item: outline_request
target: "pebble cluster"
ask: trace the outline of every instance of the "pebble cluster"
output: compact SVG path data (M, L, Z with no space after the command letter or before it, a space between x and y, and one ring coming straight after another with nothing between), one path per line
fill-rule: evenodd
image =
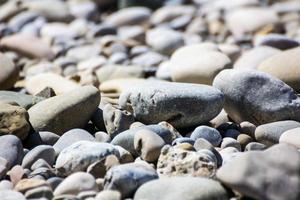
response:
M10 0L0 2L0 190L0 200L218 200L300 200L300 0L206 0L172 1L165 5L153 10L147 7L137 6L114 10L110 6L114 0Z

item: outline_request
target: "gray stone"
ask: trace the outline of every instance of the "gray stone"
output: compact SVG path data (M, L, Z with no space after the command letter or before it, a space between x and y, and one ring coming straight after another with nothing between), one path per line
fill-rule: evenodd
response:
M61 95L54 97L50 98L39 103L29 109L30 122L33 127L35 131L48 131L53 132L60 135L65 132L73 128L77 128L82 127L86 124L91 117L93 113L97 108L100 102L100 92L95 87L91 86L84 86L79 88Z
M221 144L221 148L223 149L229 147L233 147L237 149L239 151L241 151L241 147L240 143L236 140L230 137L226 137L224 138L223 139L223 140Z
M132 196L136 190L137 189L143 184L154 179L155 179L159 178L155 170L149 165L145 164L133 163L128 163L130 164L125 164L116 166L110 169L107 173L105 177L104 184L104 190L116 190L120 192L123 198Z
M217 173L217 177L222 183L244 195L256 199L268 199L277 200L286 199L295 200L300 198L300 190L299 192L300 178L299 174L300 168L300 156L297 149L287 144L278 144L264 151L252 151L241 154L220 168Z
M72 174L62 181L56 188L54 192L55 197L56 196L66 194L74 195L78 195L80 192L87 191L97 191L97 187L95 178L90 174L89 173L81 172L77 172Z
M299 42L286 36L278 34L268 34L264 36L259 36L255 38L254 44L257 46L261 46L263 45L273 47L282 50L290 49L299 46Z
M2 200L26 200L25 196L23 196L23 194L19 192L11 190L0 190L0 195Z
M19 68L14 64L12 60L11 60L6 56L4 54L0 53L0 61L1 65L0 72L0 90L3 90L10 89L14 86L15 82L19 79Z
M281 121L264 124L257 127L255 131L255 139L259 142L266 145L266 146L270 146L279 143L280 136L286 131L288 131L288 130L300 127L300 123L296 121L288 120L284 121Z
M121 200L121 196L120 192L113 190L104 190L100 192L96 195L95 199L98 200Z
M36 199L43 198L43 197L48 200L48 199L52 199L53 195L53 193L50 187L48 186L41 186L43 187L39 187L31 189L27 191L26 190L25 196L26 198L31 199Z
M105 132L100 131L95 133L95 137L96 141L101 142L109 143L111 140L110 136Z
M109 155L114 155L118 157L119 157L119 152L117 148L110 144L87 141L80 141L73 144L62 150L60 154L58 155L55 166L59 173L63 175L68 175L74 172L83 171L85 171L89 165L98 160L100 160L104 158Z
M134 200L144 199L151 200L158 200L156 199L165 200L179 199L184 200L203 200L212 199L225 200L229 199L229 195L227 193L225 188L217 181L205 178L193 177L173 177L171 178L167 178L151 181L141 186L137 191L134 196Z
M64 149L73 144L79 141L96 141L96 139L88 132L83 129L79 129L75 128L77 129L72 129L64 133L53 146L57 155Z
M188 137L178 137L180 138L176 138L172 143L173 147L174 146L178 144L184 143L188 143L192 145L194 145L195 142L196 141Z
M22 163L22 167L30 169L33 163L37 161L38 159L42 159L46 161L48 164L52 166L54 164L55 160L55 152L53 147L49 145L39 145L28 152L24 157Z
M259 151L264 150L268 147L267 146L261 143L255 142L250 142L250 143L246 145L245 150L246 151L252 151L257 150Z
M56 188L64 179L59 177L52 177L48 179L47 178L47 182L50 186L53 192Z
M119 105L124 109L129 102L133 110L134 118L146 124L157 123L165 120L176 128L188 127L198 125L207 122L216 116L221 111L223 102L223 94L218 90L209 86L192 84L178 83L171 83L160 81L149 81L130 88L121 93L119 100ZM192 108L194 109L187 109Z
M46 131L42 131L40 132L36 132L29 134L25 141L24 141L26 145L27 148L32 148L38 145L45 144L45 145L49 145L53 146L57 141L60 137L60 136L54 133Z
M199 138L203 138L210 142L213 146L217 146L221 143L222 139L222 137L218 130L215 129L207 126L199 126L193 131L190 137L192 138L190 139L197 140Z
M300 128L298 128L300 127L296 128L286 131L280 136L279 141L281 143L286 143L294 146L299 149L300 149Z
M224 93L225 99L224 108L230 117L232 119L236 122L248 121L257 125L283 120L291 119L292 120L300 121L300 98L294 90L283 82L265 73L252 70L245 70L230 69L224 70L218 74L214 81L213 85Z
M151 51L140 54L132 59L132 64L143 67L155 67L157 66L166 59L162 54L152 51Z
M5 136L1 136L0 139L0 157L1 157L7 160L9 165L9 168L13 167L14 165L21 164L23 157L23 146L21 141L18 137L11 135L7 135Z

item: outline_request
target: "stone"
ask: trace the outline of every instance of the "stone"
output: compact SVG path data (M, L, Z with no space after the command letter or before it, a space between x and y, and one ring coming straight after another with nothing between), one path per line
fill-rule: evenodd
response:
M97 132L96 132L94 136L95 136L96 141L101 142L109 143L111 140L110 136L105 132L99 131Z
M218 130L215 129L207 126L199 126L193 131L190 137L191 139L196 140L199 138L203 138L208 141L214 146L218 146L221 142L222 141L222 137Z
M54 133L46 131L40 131L42 132L37 132L29 134L25 141L24 141L27 147L28 146L30 148L34 147L38 145L45 144L45 145L49 145L53 146L57 141L60 137L60 136Z
M108 133L111 138L115 137L118 134L123 131L127 130L134 121L134 119L133 115L129 112L128 111L119 109L114 107L110 104L106 104L103 109L103 118L107 133Z
M134 147L135 149L139 154L142 159L148 162L153 162L157 161L158 158L161 150L165 144L164 140L157 134L154 132L146 129L142 129L138 131L137 131L135 135L134 136Z
M45 99L41 97L39 97L33 96L11 91L0 91L0 101L10 101L15 102L19 105L27 110L32 106L41 101Z
M55 22L49 23L48 23L41 27L40 32L41 37L46 38L54 39L61 38L70 39L75 38L79 36L79 33L75 31L77 30L72 29L72 27L64 23Z
M38 93L45 88L48 87L52 88L54 90L55 94L60 95L73 90L80 88L80 86L76 83L74 81L68 80L57 74L51 73L42 73L37 75L27 78L25 83L25 87L30 94L36 94Z
M48 131L53 132L60 135L69 130L73 128L79 128L84 126L88 121L91 117L93 113L97 108L100 102L100 93L95 87L91 86L84 86L77 89L59 96L53 97L43 101L30 108L28 112L30 118L30 122L35 131Z
M4 136L0 136L0 156L8 161L9 167L10 168L16 165L21 164L23 157L23 146L21 140L17 137L13 135L6 135Z
M256 47L255 47L242 53L242 54L237 60L234 64L233 67L237 69L257 69L261 62L270 57L271 57L276 54L281 52L280 50L272 47L266 46L258 46Z
M56 196L59 195L68 194L73 195L77 195L81 192L86 191L97 191L97 187L95 178L90 174L89 173L81 172L77 172L72 174L62 181L56 188L54 192L55 197Z
M160 28L156 28L148 31L147 30L146 37L146 42L153 50L166 55L170 55L177 49L184 45L184 42L182 34L180 32L174 31L171 29Z
M98 56L90 58L86 60L84 60L82 61L77 64L77 68L79 71L84 70L93 70L93 71L98 69L102 67L107 61L107 59L103 56Z
M2 200L17 200L15 199L22 200L26 200L25 196L21 193L16 191L10 190L0 190L0 195Z
M92 44L85 44L87 45L82 45L74 47L68 50L66 55L68 59L69 58L73 59L76 61L82 61L88 59L92 57L98 56L101 52L100 45Z
M64 179L59 177L52 177L48 179L47 178L47 182L50 186L53 192L56 188Z
M252 70L248 70L228 69L229 70L224 70L218 74L214 80L213 86L222 91L225 97L224 108L232 120L238 123L245 121L247 121L257 125L289 119L290 120L300 121L300 98L294 90L283 82L266 73Z
M166 56L165 58L162 54L152 51L148 51L150 52L143 53L137 56L132 59L132 64L146 68L149 67L155 67L159 65L159 64L165 60L166 60Z
M18 106L14 106L9 104L1 103L0 101L0 135L7 135L9 134L14 135L18 137L23 140L27 137L28 134L30 129L30 125L28 121L29 119L27 111L23 108Z
M55 161L55 152L53 147L49 145L39 145L28 152L24 157L22 163L22 167L26 168L30 168L34 162L35 162L39 159L44 159L49 165L53 165Z
M286 121L281 121L269 123L258 126L256 130L255 131L255 139L259 142L266 145L266 146L270 146L279 143L279 140L282 134L287 131L293 129L300 127L300 122L289 120L284 120Z
M172 146L179 145L177 144L187 143L193 145L195 141L195 140L192 139L188 137L178 137L180 138L176 138L172 143Z
M167 178L151 181L141 186L137 191L134 196L134 200L144 199L153 200L159 199L164 200L178 199L185 200L193 200L197 199L198 200L215 199L224 200L229 199L229 194L227 194L226 189L217 181L210 179L197 177L170 177L172 178Z
M113 190L104 190L100 192L96 195L95 199L98 200L121 200L121 193L117 191Z
M268 147L267 146L261 143L255 142L249 142L251 143L247 144L244 150L245 151L259 151L264 150Z
M158 123L162 121L166 121L176 128L188 127L198 125L207 122L214 117L221 111L223 102L223 94L218 90L210 86L181 83L171 83L160 81L149 81L142 84L129 88L120 94L119 102L120 108L126 108L127 103L131 104L131 105L135 119L143 123L149 124L154 123ZM192 110L188 110L188 108L192 107L194 108Z
M119 160L116 156L112 155L107 156L107 157L95 162L88 166L87 170L88 171L86 172L90 174L94 176L92 177L99 178L104 178L105 175L108 170L112 167L116 165L120 165Z
M7 160L1 157L0 158L0 179L2 180L5 176L7 173L9 168L9 164Z
M222 133L223 138L224 137L229 137L235 139L237 138L240 133L238 130L231 128L230 128L226 130Z
M13 190L13 185L10 181L6 180L2 180L1 182L0 180L0 191L7 190Z
M281 135L279 139L279 143L286 143L294 146L299 149L300 149L300 127L292 129L286 131Z
M176 82L183 82L203 84L211 85L216 75L222 70L230 67L231 61L226 55L216 50L217 47L214 46L214 44L206 43L199 43L201 44L190 45L177 49L172 55L170 61L170 67L172 80Z
M300 167L300 156L298 151L296 148L286 144L278 144L264 151L252 151L241 154L220 168L217 173L217 178L224 184L230 188L246 196L256 199L271 199L278 200L287 198L293 200L299 199L300 195L299 187L300 181L299 173Z
M41 90L41 91L36 94L36 96L42 97L47 99L48 98L56 96L56 94L54 90L50 87L45 87L45 88Z
M53 146L54 149L57 155L64 149L75 143L79 141L96 141L96 139L88 132L83 129L81 129L75 128L77 129L72 129L64 133L57 141Z
M261 62L259 66L258 65L258 70L268 73L276 77L284 82L290 86L294 89L299 92L300 90L300 83L299 79L300 73L299 67L300 57L300 47L296 47L298 48L294 48L287 50L283 51L268 58Z
M277 34L268 34L264 36L257 36L254 41L255 46L264 46L262 45L273 47L281 50L285 50L294 48L298 46L299 46L299 42L288 37L283 35Z
M100 160L110 155L115 155L118 157L120 156L119 151L113 145L106 143L102 143L87 141L79 141L63 149L57 158L55 166L58 172L62 175L68 175L75 172L81 171L85 171L89 165L98 160Z
M249 135L245 134L241 134L237 137L237 141L238 141L240 145L242 150L244 150L247 145L252 142L254 142L254 140Z
M28 35L22 34L16 34L14 35L8 36L3 38L0 42L0 46L1 46L8 49L12 51L16 51L16 52L28 57L32 58L41 59L46 59L50 60L54 58L55 56L53 52L49 46L40 39L36 37Z
M232 138L228 137L224 137L226 138L223 138L223 140L221 144L221 148L223 149L229 147L233 147L237 149L239 151L241 151L241 147L240 143L236 140Z
M16 83L19 78L19 69L13 62L13 61L6 56L4 54L0 53L0 61L1 65L0 70L0 90L5 90L13 88L14 84Z
M239 125L240 127L239 129L241 133L249 135L250 137L254 139L255 137L255 131L257 127L253 124L249 122L245 121L239 124L241 125Z
M146 164L132 163L128 163L130 164L125 164L116 166L110 169L106 174L104 180L104 190L116 190L120 192L123 198L129 197L133 195L136 190L142 185L147 182L158 178L158 176L155 170L150 166Z
M33 198L42 198L44 197L46 199L52 199L53 195L52 189L47 186L42 186L44 187L40 187L29 190L25 193L25 197L30 199Z
M169 177L174 176L182 176L205 177L212 178L215 177L217 167L217 162L215 157L213 153L210 154L213 156L199 152L184 150L176 147L165 146L161 151L157 164L157 171L160 177L165 177L165 176Z
M32 189L43 186L47 186L48 184L45 180L30 178L32 179L23 179L21 180L16 184L14 189L19 192L24 193L29 190Z
M130 8L125 8L118 11L110 15L106 20L107 24L110 24L118 27L120 26L131 25L135 25L147 23L151 15L151 10L145 7L132 7Z

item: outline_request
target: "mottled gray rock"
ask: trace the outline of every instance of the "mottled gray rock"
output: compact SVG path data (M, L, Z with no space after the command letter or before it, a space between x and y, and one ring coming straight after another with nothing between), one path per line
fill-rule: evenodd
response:
M215 129L207 126L199 126L193 131L190 137L192 138L190 139L197 140L199 138L203 138L210 142L213 146L217 146L221 143L222 139L222 137L218 130Z
M283 82L265 73L252 70L247 70L227 69L218 74L214 81L213 85L224 93L225 99L224 108L230 117L232 119L236 122L248 121L257 125L277 121L290 119L293 120L300 121L300 98L294 90Z
M72 174L66 178L58 185L54 191L54 196L66 194L76 195L84 191L98 191L95 178L90 174L89 173L81 172L77 172Z
M50 131L60 135L65 132L73 128L77 128L82 127L86 124L91 117L93 113L97 108L100 102L100 92L95 87L91 86L84 86L79 88L58 96L50 98L39 103L29 109L29 115L31 124L35 131Z
M104 158L109 155L115 155L119 158L119 151L113 145L106 143L102 143L87 141L80 141L73 144L62 150L60 154L58 155L55 166L59 173L63 175L68 175L74 172L83 171L85 171L89 165L98 160L100 160Z
M132 196L136 190L137 189L143 184L154 179L155 179L159 178L156 172L150 165L137 163L128 163L130 164L125 164L116 166L110 169L107 173L105 177L104 184L104 190L115 190L119 191L122 195L123 198Z
M88 132L83 129L71 129L63 134L53 146L53 147L55 150L56 154L59 154L62 150L71 145L79 141L96 141L94 137Z
M264 124L257 127L255 131L255 139L259 142L268 146L270 146L279 143L280 136L286 131L288 131L288 130L300 127L300 123L296 121L288 120L284 121L281 121Z
M184 200L203 200L212 199L225 200L229 199L229 195L227 193L225 188L217 181L205 178L193 177L173 177L171 178L165 178L151 181L143 185L139 188L135 194L134 199L135 200L145 199L150 200L158 200L156 199L165 200L179 199Z
M35 163L38 159L42 159L45 160L48 164L52 166L54 164L55 160L55 152L53 147L49 145L39 145L28 152L24 157L22 163L22 167L30 169L30 168L34 162Z
M220 168L217 173L217 177L222 183L246 196L256 199L268 199L277 200L286 199L295 200L300 198L300 190L299 192L300 178L299 174L300 168L300 156L298 150L292 146L285 144L278 144L264 151L252 151L241 154Z
M17 80L18 80L19 76L19 68L14 64L12 60L11 60L6 56L4 54L0 53L0 61L1 65L0 72L0 90L2 90L11 89L14 85Z
M0 139L0 157L1 157L7 160L9 165L9 168L13 167L14 165L21 164L23 157L23 146L21 141L18 137L11 135L7 135L5 136L1 136Z
M146 124L157 123L162 121L166 121L171 124L176 128L179 128L192 126L207 122L214 117L221 111L223 102L223 94L218 90L209 86L192 84L178 83L171 83L160 81L149 81L130 88L121 93L119 100L119 104L122 108L126 108L127 103L130 103L133 110L133 114L136 119ZM192 108L194 109L187 109Z
M11 190L0 190L0 195L2 200L26 200L25 196L23 196L23 194L19 192Z

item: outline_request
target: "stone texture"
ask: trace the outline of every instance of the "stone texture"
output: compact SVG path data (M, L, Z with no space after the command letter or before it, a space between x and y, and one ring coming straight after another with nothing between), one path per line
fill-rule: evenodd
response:
M280 136L279 141L281 143L286 143L294 146L299 149L300 149L300 128L296 128L286 131Z
M19 68L14 64L12 60L11 60L6 56L4 54L0 53L0 64L1 62L0 71L0 90L2 90L11 89L19 78Z
M0 137L0 157L1 157L7 160L9 165L9 168L13 167L14 165L21 164L23 157L23 146L21 140L17 137L13 135L6 135Z
M40 145L34 148L25 155L22 162L22 167L30 169L31 166L39 159L44 159L50 166L54 164L55 160L55 152L53 147L49 145Z
M217 146L221 143L222 139L222 137L218 130L215 129L207 126L199 126L193 131L190 137L192 138L190 139L197 140L199 138L203 138L210 142L213 146Z

